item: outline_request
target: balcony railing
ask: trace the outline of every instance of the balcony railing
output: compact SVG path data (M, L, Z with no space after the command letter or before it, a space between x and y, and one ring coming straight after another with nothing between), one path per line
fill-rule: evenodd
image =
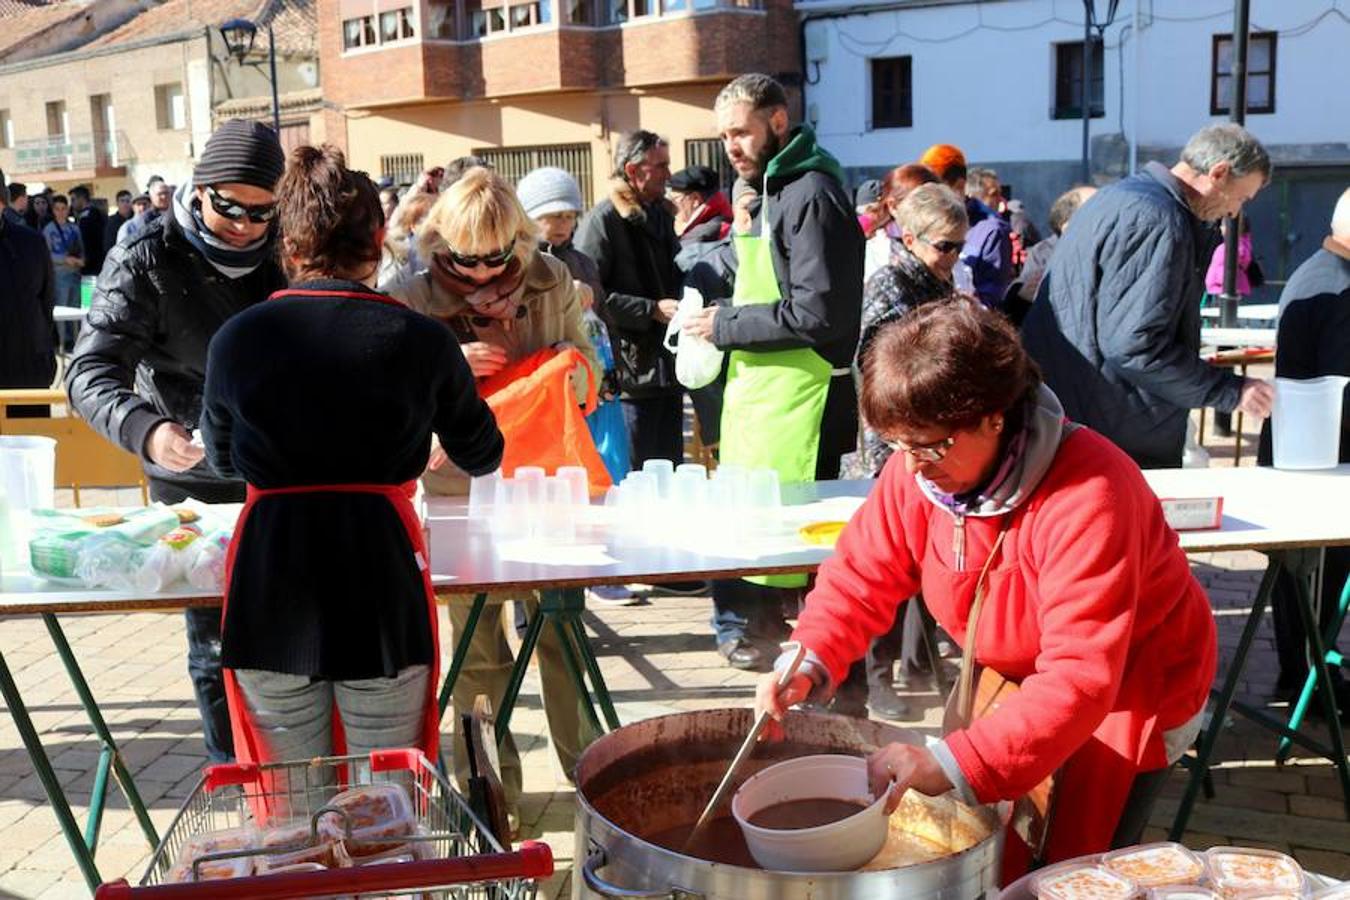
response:
M135 157L125 133L119 131L90 133L15 141L15 162L13 168L15 174L58 171L104 170L122 167Z

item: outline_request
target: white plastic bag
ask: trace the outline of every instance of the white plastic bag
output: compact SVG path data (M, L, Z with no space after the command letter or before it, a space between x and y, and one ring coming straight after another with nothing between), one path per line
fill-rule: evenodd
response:
M666 347L676 358L676 377L683 386L690 389L702 388L712 383L720 375L725 353L707 340L681 332L684 317L704 308L704 298L696 288L686 286L675 315L668 325L664 342Z

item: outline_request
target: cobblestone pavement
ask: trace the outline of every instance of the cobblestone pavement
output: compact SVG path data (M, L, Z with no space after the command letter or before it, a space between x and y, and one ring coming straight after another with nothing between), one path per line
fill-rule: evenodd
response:
M185 668L186 645L181 614L69 616L62 623L158 828L162 831L195 783L204 760L197 714ZM1282 768L1273 765L1274 737L1236 718L1219 744L1214 800L1198 804L1185 842L1194 848L1230 843L1290 850L1310 869L1350 879L1350 832L1334 771L1326 760L1297 756ZM587 623L622 721L629 722L665 712L750 704L754 676L727 668L714 650L707 623L712 605L707 598L657 599L645 606L595 609L587 613ZM0 714L0 897L45 898L83 897L88 895L9 716ZM40 619L6 619L0 627L0 648L16 677L55 767L82 822L99 750ZM571 896L573 791L558 777L547 742L536 677L530 676L513 726L525 760L524 835L550 843L559 869L540 895L549 898ZM1228 553L1194 558L1196 572L1215 602L1224 657L1232 652L1265 563L1257 553ZM145 868L149 851L129 810L115 790L103 823L97 863L105 878L125 876L134 881ZM1240 694L1253 703L1274 704L1275 654L1268 616L1255 645ZM916 718L902 723L932 733L938 721L938 694L919 690L909 694ZM1175 809L1184 779L1175 776L1156 810L1150 837L1161 837ZM1349 628L1344 630L1341 647L1350 646Z

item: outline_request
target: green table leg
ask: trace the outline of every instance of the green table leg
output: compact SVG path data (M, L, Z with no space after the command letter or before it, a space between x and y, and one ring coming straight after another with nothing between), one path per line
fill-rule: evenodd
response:
M487 593L476 594L462 634L457 636L456 647L451 663L443 682L438 702L439 716L443 717L452 700L453 690L464 664L476 627L486 605Z
M48 613L41 616L82 705L110 763L112 774L136 817L144 835L152 848L159 846L159 838L129 771L121 757L115 742L55 615ZM95 781L95 791L90 800L88 838L90 851L96 850L97 835L106 799L107 782L106 773ZM100 773L105 768L100 760Z
M595 697L601 708L610 729L615 730L621 726L612 699L585 631L583 623L578 613L570 622L582 660L587 670L594 688Z
M561 645L566 669L579 698L588 723L595 734L602 734L604 730L600 723L585 683L584 676L567 625L562 618L552 616L552 623Z
M1306 581L1301 581L1297 595L1299 611L1312 652L1312 668L1319 684L1325 716L1333 752L1332 760L1339 775L1347 819L1350 820L1350 761L1347 757L1335 692L1327 662L1327 653L1312 608L1310 593Z
M1209 770L1209 765L1234 696L1252 644L1261 621L1269 604L1270 596L1282 565L1279 558L1272 555L1255 598L1238 645L1229 666L1229 670L1214 706L1209 727L1202 732L1197 754L1189 769L1189 778L1168 838L1173 841L1180 841L1192 810Z
M522 644L505 690L494 722L496 740L499 746L509 732L510 719L527 671L529 662L537 645L547 615L541 602L540 610L529 620Z
M0 691L14 721L32 763L78 865L91 892L96 891L102 881L95 864L93 853L84 841L67 799L54 772L2 653L0 653Z
M1294 731L1298 730L1311 703L1317 682L1317 673L1310 668L1301 692L1288 723L1288 728ZM1337 611L1323 636L1325 646L1334 645L1350 606L1350 578L1348 578L1340 595ZM1283 737L1278 746L1276 756L1277 762L1283 762L1292 750L1292 740L1288 737ZM1324 663L1332 668L1346 664L1343 656L1335 651L1328 651Z

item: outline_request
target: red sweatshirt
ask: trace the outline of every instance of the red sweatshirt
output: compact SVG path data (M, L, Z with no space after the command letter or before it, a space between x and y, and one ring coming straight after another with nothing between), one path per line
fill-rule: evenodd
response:
M974 793L983 802L1019 798L1060 767L1057 805L1047 854L1053 860L1107 849L1135 773L1167 766L1162 734L1189 721L1204 705L1216 668L1216 632L1207 596L1195 579L1157 500L1133 462L1105 438L1083 427L1066 436L1041 483L1010 513L1004 545L991 571L976 646L977 661L1022 684L1021 691L995 712L945 740ZM875 489L840 537L835 555L823 564L793 636L821 659L835 685L842 681L850 663L863 655L871 638L889 629L900 601L920 592L937 621L963 646L976 581L1004 517L964 517L965 565L957 569L955 515L928 498L897 457L886 466Z

